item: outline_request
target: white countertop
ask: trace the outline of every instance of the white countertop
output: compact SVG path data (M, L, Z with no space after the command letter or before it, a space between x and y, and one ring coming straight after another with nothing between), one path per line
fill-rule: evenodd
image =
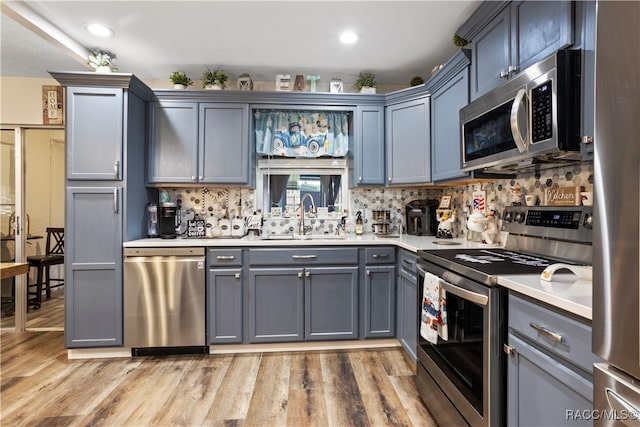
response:
M514 275L498 276L498 284L507 288L551 305L590 320L592 319L592 282L580 279L575 274L555 274L552 281L548 282L540 279L540 275Z
M223 239L219 238L211 239L178 238L174 239L147 238L125 242L123 247L136 248L169 247L268 247L366 245L388 245L400 247L415 253L419 250L455 249L472 248L486 248L492 246L475 242L470 242L464 239L440 239L433 236L421 236L401 235L397 237L382 237L371 234L366 234L361 236L350 235L340 239L325 238L306 240L264 240L256 236ZM539 275L513 275L497 276L499 285L589 320L592 318L592 282L580 280L574 274L555 274L552 282L542 281ZM457 245L441 245L433 242L460 243Z

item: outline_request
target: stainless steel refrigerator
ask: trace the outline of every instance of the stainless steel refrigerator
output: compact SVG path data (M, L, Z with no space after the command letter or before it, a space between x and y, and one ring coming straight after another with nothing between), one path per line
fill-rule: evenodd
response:
M594 411L591 415L596 426L640 425L640 296L640 254L639 250L640 230L640 1L598 1L596 7L594 168L595 218L593 277L593 351L608 362L594 365Z

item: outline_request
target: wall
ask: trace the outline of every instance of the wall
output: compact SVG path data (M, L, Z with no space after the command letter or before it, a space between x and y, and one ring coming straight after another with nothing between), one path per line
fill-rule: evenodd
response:
M0 123L4 124L39 125L43 124L42 113L42 85L58 85L58 82L54 79L19 78L13 77L0 77Z

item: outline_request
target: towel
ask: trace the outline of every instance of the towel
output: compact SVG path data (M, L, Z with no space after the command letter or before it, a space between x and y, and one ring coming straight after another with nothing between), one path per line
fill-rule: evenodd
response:
M441 285L441 279L434 275L427 272L424 279L421 318L420 333L423 338L432 343L436 344L439 336L444 340L448 339L447 317L446 304L446 292Z

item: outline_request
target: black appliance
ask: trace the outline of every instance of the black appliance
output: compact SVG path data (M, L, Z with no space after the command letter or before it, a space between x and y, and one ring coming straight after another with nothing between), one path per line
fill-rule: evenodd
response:
M161 203L160 209L160 213L158 217L158 221L160 237L164 239L169 239L176 238L177 216L177 204L169 202Z
M438 200L417 200L410 202L406 205L406 214L407 234L419 236L431 236L435 235L438 227L436 212L439 203Z
M422 310L425 277L432 273L446 292L447 322L448 336L446 340L438 336L436 340L428 341L418 332L418 356L416 383L420 396L429 407L435 409L432 414L440 425L502 426L506 424L506 356L502 350L507 340L507 290L497 285L497 275L539 274L548 266L556 262L592 264L592 207L528 207L514 206L505 208L502 230L510 232L504 248L426 250L418 252L418 308ZM418 331L421 325L421 316L418 317Z
M544 166L553 166L561 162L580 160L580 128L581 50L561 50L521 72L517 76L474 101L459 111L462 137L462 170L479 170L496 173L510 173L514 171Z

